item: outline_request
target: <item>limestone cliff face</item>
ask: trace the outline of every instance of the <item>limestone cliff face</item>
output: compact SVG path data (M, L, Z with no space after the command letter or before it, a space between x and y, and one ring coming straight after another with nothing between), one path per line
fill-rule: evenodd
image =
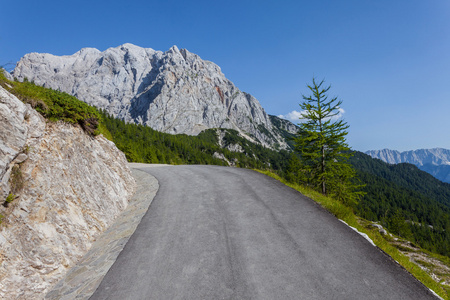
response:
M280 145L282 149L287 146L282 136L275 130L269 117L256 99L252 96L239 90L231 81L227 79L216 64L203 60L199 56L184 49L179 50L175 45L165 53L148 48L143 48L130 44L125 44L116 48L110 48L103 52L96 49L86 48L70 56L56 56L49 54L30 53L22 58L12 74L20 80L27 78L40 85L64 91L75 96L79 99L97 107L105 109L111 114L126 121L147 125L159 131L175 134L180 133L195 135L206 128L228 128L235 129L266 146Z
M65 273L90 247L96 236L107 228L126 206L135 189L135 183L123 154L112 143L101 136L93 137L86 134L79 128L63 123L46 123L45 119L28 105L24 104L0 86L0 199L2 203L10 193L19 196L0 211L5 217L0 227L0 299L39 299L44 297L46 291L62 277ZM15 185L20 179L24 186L19 191ZM21 174L18 179L17 170Z

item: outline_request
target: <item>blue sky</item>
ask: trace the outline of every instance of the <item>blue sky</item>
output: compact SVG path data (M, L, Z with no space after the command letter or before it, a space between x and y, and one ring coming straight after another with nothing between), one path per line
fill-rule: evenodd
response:
M298 110L302 94L308 94L306 86L314 76L331 84L330 96L337 96L343 101L344 117L349 125L348 143L353 149L361 151L386 148L401 150L441 147L450 149L450 0L396 0L282 1L180 1L176 0L154 1L95 1L33 1L2 1L2 22L0 26L0 66L14 63L28 52L44 52L59 55L70 55L84 47L94 47L102 51L128 42L144 47L165 51L175 44L218 64L226 76L242 90L254 95L269 114L285 115Z

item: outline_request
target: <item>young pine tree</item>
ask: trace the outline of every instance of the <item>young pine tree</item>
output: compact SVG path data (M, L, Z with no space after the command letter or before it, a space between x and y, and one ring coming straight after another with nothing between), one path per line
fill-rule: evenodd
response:
M341 119L336 118L340 112L340 105L343 103L335 97L331 99L328 98L327 93L331 86L323 87L324 81L322 80L318 85L314 78L311 85L307 85L313 95L307 96L303 95L303 101L300 105L302 112L301 120L304 120L299 125L300 129L295 139L295 149L299 156L300 161L298 165L301 170L297 174L302 174L299 178L299 180L324 194L329 195L348 204L357 202L362 193L357 190L362 186L355 184L355 180L356 172L347 160L353 155L346 142L347 129L350 127Z

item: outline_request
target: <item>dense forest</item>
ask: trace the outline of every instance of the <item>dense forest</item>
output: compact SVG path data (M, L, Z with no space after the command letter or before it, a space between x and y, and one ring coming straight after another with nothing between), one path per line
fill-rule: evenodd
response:
M257 144L252 143L240 136L236 130L226 129L211 129L204 131L197 136L190 136L183 134L175 135L159 132L143 125L127 124L102 112L104 123L112 135L114 142L120 150L124 152L129 161L147 163L188 164L201 164L230 165L240 167L260 169L270 169L279 173L287 167L289 152L283 150L279 151L274 151ZM222 146L219 146L219 135L221 140Z

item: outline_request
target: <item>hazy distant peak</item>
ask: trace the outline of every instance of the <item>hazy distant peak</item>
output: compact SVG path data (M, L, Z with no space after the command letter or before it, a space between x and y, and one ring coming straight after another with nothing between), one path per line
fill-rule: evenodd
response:
M385 149L379 150L374 150L366 151L366 154L384 161L391 164L404 163L411 163L420 166L427 164L438 165L450 165L450 150L445 149L441 148L434 148L430 149L422 149L400 152L396 150Z

